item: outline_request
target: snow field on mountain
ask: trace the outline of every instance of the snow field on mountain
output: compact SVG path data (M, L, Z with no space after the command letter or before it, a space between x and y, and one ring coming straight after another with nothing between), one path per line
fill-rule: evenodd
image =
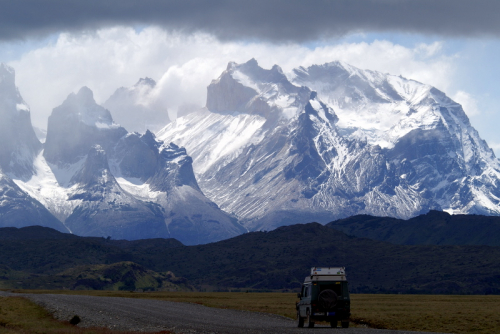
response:
M198 157L193 163L193 168L197 174L201 174L207 171L212 165L222 160L231 160L231 157L239 155L244 147L251 144L257 145L263 137L259 133L266 120L262 116L241 114L234 115L223 115L215 113L211 113L206 110L202 110L175 120L157 133L158 139L168 142L173 142L178 145L186 148L188 155Z
M48 164L43 155L43 150L34 158L34 167L35 171L32 177L26 181L19 179L13 178L13 181L22 189L45 206L52 214L62 222L73 212L74 208L81 204L82 200L73 200L69 201L68 198L78 189L78 185L70 185L70 180L77 171L81 169L86 159L82 159L77 163L69 165L65 168L58 168L57 166Z

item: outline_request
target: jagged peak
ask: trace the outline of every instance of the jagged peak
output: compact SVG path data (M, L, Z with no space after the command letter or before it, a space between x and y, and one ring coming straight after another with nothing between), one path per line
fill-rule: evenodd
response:
M252 58L246 62L240 65L243 65L247 67L254 68L258 67L261 68L258 63L256 59L254 58Z
M226 71L230 71L232 69L236 66L237 66L237 63L233 61L229 61L231 62L228 62L228 64L226 68Z
M7 93L7 95L17 94L18 95L17 89L15 85L15 69L10 66L3 63L0 63L0 95Z
M116 182L110 172L109 167L107 155L105 151L102 146L97 144L90 147L82 169L73 176L69 184L79 184L84 185L103 184L109 182Z
M282 69L279 65L275 64L271 69L271 71L278 72L276 73L284 74L284 73Z
M97 104L94 99L92 90L86 86L84 86L79 89L77 93L70 93L67 97L65 101L64 100L63 105L68 104L74 104L93 105L97 105Z
M229 73L240 72L244 74L253 80L261 82L265 82L270 80L275 82L277 74L278 80L284 80L288 81L284 74L282 69L279 65L275 64L269 69L265 69L259 65L256 59L252 58L246 62L239 64L233 61L229 62L225 73Z
M261 115L266 118L274 118L283 116L289 119L298 113L296 112L306 104L310 93L303 87L292 84L288 79L280 66L275 65L270 69L265 69L259 66L257 61L253 58L246 62L241 64L230 62L227 70L222 73L218 79L212 81L208 88L207 97L207 107L210 111L215 112L232 113L236 112Z
M157 140L155 134L153 133L148 129L141 137L140 135L140 139L150 147L153 148L153 147L157 149L161 146L162 142Z
M118 124L114 123L111 115L109 111L95 102L92 90L84 85L77 93L70 93L62 105L53 110L61 108L72 114L76 114L81 122L91 126L95 126L102 129L119 128Z
M86 86L82 86L76 95L78 98L86 100L91 100L95 102L94 99L93 95L93 91L89 88Z
M15 76L15 72L14 68L4 63L0 63L0 79L1 79L5 76Z
M156 82L154 79L147 77L143 78L140 78L138 82L133 87L146 86L153 88L156 86Z
M304 109L303 112L307 114L316 114L319 118L328 123L332 124L332 125L338 122L338 118L334 111L327 105L325 104L319 99L316 91L311 91L308 103Z

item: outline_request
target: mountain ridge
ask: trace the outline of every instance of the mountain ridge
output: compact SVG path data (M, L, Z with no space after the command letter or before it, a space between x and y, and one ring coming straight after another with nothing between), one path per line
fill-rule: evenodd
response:
M2 178L2 199L0 222L6 226L24 226L22 220L29 220L31 224L42 224L85 236L110 236L114 238L138 239L174 236L188 244L204 243L229 237L245 232L237 221L204 196L199 187L191 166L192 161L184 148L158 140L149 130L145 134L132 133L115 123L109 111L95 102L92 91L87 87L82 87L78 92L69 94L62 104L54 109L48 120L47 137L43 145L35 138L39 149L27 153L27 172L19 169ZM15 85L13 70L7 72L6 90L2 91L7 101L17 98L22 100ZM26 115L28 122L24 119L14 119L13 123L25 122L35 135L29 119L29 110L21 109L8 112ZM21 136L14 146L23 148L32 136ZM140 85L151 85L150 80L142 80Z
M294 217L305 215L324 223L336 219L358 214L389 216L407 219L430 210L446 210L450 212L495 215L500 214L500 165L493 152L470 124L461 106L433 87L399 77L361 69L338 62L296 69L287 75L276 65L269 70L263 69L253 59L243 64L230 63L225 71L207 87L207 108L174 121L158 133L159 138L184 146L193 158L193 167L202 190L223 209L236 215L249 230L270 229L283 225L302 222ZM223 140L231 140L228 147L222 147ZM305 164L310 169L300 169ZM286 218L278 219L282 213Z

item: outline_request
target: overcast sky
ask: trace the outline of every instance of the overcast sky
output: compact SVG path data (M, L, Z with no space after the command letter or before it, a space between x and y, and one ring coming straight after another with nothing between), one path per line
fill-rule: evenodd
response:
M159 82L158 98L171 113L185 103L204 106L207 86L225 68L228 61L244 62L253 57L263 66L268 68L277 63L286 71L294 67L341 60L358 67L400 75L436 86L463 105L473 124L500 156L500 139L496 124L500 124L500 66L497 59L500 52L500 0L308 0L254 0L250 1L204 0L163 1L157 0L44 0L0 0L0 61L13 66L17 74L17 85L31 108L33 123L44 128L52 108L60 104L69 93L85 85L92 89L98 102L103 103L119 86L131 86L141 77L149 76Z

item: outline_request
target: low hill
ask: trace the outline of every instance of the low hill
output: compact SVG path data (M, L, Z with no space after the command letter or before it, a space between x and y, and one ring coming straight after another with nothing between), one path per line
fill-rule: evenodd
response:
M494 216L470 215L453 215L440 211L430 211L429 213L405 220L388 217L378 217L367 215L358 215L328 223L327 226L343 232L350 235L404 245L477 245L500 246L500 217Z
M193 287L188 282L185 278L175 276L172 272L158 273L132 262L120 262L112 264L86 265L78 266L53 275L33 274L10 271L4 271L6 275L2 276L2 288L6 288L21 287L25 289L60 289L83 290L128 290L126 291L143 290L192 291ZM3 270L0 266L0 274Z
M381 292L400 293L456 293L471 294L500 293L500 247L478 246L438 246L430 245L414 246L400 245L349 236L344 233L315 223L282 227L270 232L253 232L227 240L205 245L168 249L164 258L144 265L156 270L171 270L188 279L195 285L205 284L229 287L268 289L298 288L312 266L346 266L351 291L373 293Z

